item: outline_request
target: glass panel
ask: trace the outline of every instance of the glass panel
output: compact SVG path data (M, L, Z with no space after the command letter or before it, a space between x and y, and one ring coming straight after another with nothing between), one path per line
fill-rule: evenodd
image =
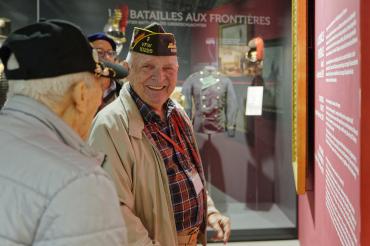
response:
M199 146L208 182L208 189L220 210L231 217L233 233L233 240L244 239L290 238L296 236L296 199L293 176L291 168L291 82L290 1L245 1L236 3L230 2L205 11L210 18L206 28L191 28L191 40L190 75L187 75L182 85L185 96L185 107L193 120ZM217 16L225 21L211 22L211 16ZM239 21L232 21L235 16L240 17Z

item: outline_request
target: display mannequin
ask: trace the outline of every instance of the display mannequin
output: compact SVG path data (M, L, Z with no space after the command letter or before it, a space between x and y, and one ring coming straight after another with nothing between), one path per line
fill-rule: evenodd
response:
M235 132L236 115L238 107L235 92L231 80L227 77L219 73L214 66L205 66L201 71L191 74L185 81L183 85L182 92L185 97L185 109L190 118L193 120L193 124L195 132L208 133L210 134L227 131L230 136L234 136Z
M244 73L252 77L252 81L251 86L264 86L264 80L262 75L263 71L264 49L264 40L260 37L256 37L252 39L248 42L249 51L245 55L245 60L244 64L241 60L241 67L245 66ZM255 121L257 116L245 116L244 122L247 134L247 141L250 146L254 146L255 142ZM248 95L246 95L245 100L247 99ZM245 112L245 109L242 111ZM246 105L245 103L242 104Z
M198 144L207 182L222 192L226 192L225 187L225 179L223 169L224 169L219 147L228 141L224 133L227 132L228 137L234 137L237 111L238 109L236 95L231 80L218 72L216 67L212 66L205 66L202 70L192 74L187 78L183 85L182 91L185 97L185 109L187 113L192 120ZM209 192L212 196L213 189L209 188ZM225 210L225 201L222 206ZM223 198L217 197L218 201Z
M263 87L262 98L262 110L261 115L244 115L244 120L246 132L245 136L250 158L247 162L247 190L246 188L247 206L249 209L260 210L269 210L274 200L274 177L273 179L274 169L273 160L275 141L275 122L274 117L271 113L264 111L264 104L267 92L263 76L264 54L264 40L260 37L255 37L248 42L249 51L247 51L244 72L251 80L251 84L244 93L244 104L246 107L246 102L253 90L247 90L253 87ZM242 113L246 114L245 108ZM273 141L266 141L268 139Z
M264 54L264 42L262 38L260 37L255 37L248 42L248 51L243 55L242 56L240 62L240 67L243 74L248 75L253 77L253 81L252 85L258 86L262 86L263 84L262 74Z

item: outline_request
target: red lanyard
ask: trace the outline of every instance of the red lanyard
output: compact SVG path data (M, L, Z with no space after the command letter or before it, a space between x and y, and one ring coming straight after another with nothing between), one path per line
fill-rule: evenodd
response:
M176 151L182 153L180 154L186 155L186 153L185 148L176 143L171 137L164 133L159 129L157 125L154 125L158 133L174 147ZM184 123L182 122L183 120L176 114L174 118L173 125L176 132L176 134L179 139L180 145L183 141L184 142L180 133L179 128L179 124L182 129L183 132L184 130ZM196 161L198 165L200 162L199 156L191 143L188 143L191 149L191 152L195 161Z
M156 126L157 129L159 134L164 138L170 143L171 143L176 150L177 151L184 155L186 154L184 153L186 153L184 148L180 146L173 140L167 135L164 133ZM177 136L179 137L181 143L182 140L181 137L178 132L178 128L176 127L175 127Z

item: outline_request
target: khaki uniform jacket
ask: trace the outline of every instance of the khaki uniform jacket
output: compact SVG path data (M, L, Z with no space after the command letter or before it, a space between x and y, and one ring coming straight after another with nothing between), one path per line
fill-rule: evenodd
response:
M112 176L116 184L121 204L122 213L128 229L128 241L129 245L153 245L172 246L177 245L177 234L172 207L168 180L165 166L160 154L156 147L152 145L150 141L145 135L143 131L144 127L144 123L140 113L127 89L124 85L118 98L99 112L93 124L89 142L95 148L107 154L108 158L104 167ZM206 213L199 240L205 245ZM208 206L208 213L216 211L211 199L206 199L209 201Z

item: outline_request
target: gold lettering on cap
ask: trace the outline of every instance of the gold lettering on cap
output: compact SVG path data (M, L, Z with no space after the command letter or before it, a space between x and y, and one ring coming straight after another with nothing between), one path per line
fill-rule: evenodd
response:
M153 54L153 49L144 47L141 47L139 48L140 52L141 52L149 54Z
M143 42L141 45L142 47L151 48L152 46L152 44L150 43Z
M176 44L174 43L169 43L167 48L172 49L176 49Z

